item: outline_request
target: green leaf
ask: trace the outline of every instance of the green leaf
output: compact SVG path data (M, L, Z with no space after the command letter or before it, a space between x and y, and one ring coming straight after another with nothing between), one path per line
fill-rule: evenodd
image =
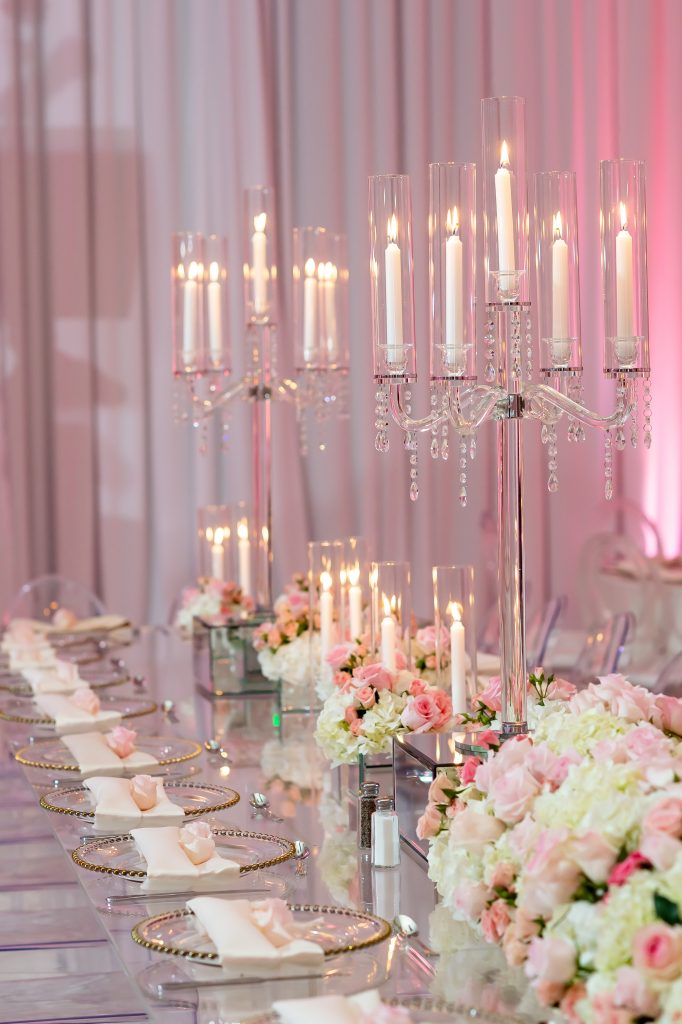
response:
M673 926L682 924L682 918L679 905L662 894L656 891L653 898L654 900L654 907L657 917L669 925Z

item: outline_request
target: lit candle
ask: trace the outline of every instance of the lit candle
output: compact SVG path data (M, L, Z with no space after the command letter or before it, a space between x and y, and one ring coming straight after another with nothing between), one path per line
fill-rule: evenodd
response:
M446 224L448 236L446 243L446 320L445 355L446 365L450 368L461 369L463 350L463 327L464 323L463 312L463 255L462 242L459 236L459 222L458 211L455 206L453 211L447 210Z
M242 519L238 524L237 530L238 540L239 583L244 595L250 596L251 588L251 572L249 531L247 519Z
M381 623L381 660L385 668L392 672L396 672L396 623L391 611L396 609L396 599L394 595L390 602L384 594L383 599L384 616Z
M196 261L191 261L188 268L187 280L183 280L184 276L184 266L178 265L178 278L182 280L183 325L182 330L182 358L184 366L187 370L195 365L197 357L196 346L197 331L198 289L199 266Z
M508 274L515 272L515 261L512 194L511 187L511 174L509 168L509 153L507 144L504 140L501 146L500 165L495 174L495 184L499 269L500 274Z
M221 365L223 356L222 325L222 288L220 280L220 267L217 261L211 261L209 268L209 281L207 289L208 297L208 334L210 359L212 363Z
M362 633L363 622L362 605L362 589L359 584L360 572L359 566L356 566L348 571L348 578L350 583L349 596L350 636L354 640L360 637Z
M557 211L553 219L552 268L552 336L555 341L560 339L565 341L569 336L568 305L568 246L562 235L562 227L561 214Z
M257 315L265 313L267 309L267 241L265 231L267 216L264 212L255 216L253 221L255 229L251 239L252 247L252 270L254 310Z
M453 619L450 631L451 682L451 690L453 714L467 711L466 677L465 632L461 617L461 608L457 603L451 602L447 608Z
M323 286L324 294L324 334L326 341L326 349L327 363L331 365L336 363L338 355L338 346L336 312L336 283L338 276L338 270L333 262L327 262L325 266L324 282Z
M633 267L632 236L627 229L627 214L625 204L620 202L620 213L621 229L616 236L616 296L617 318L617 337L623 339L629 339L633 337Z
M315 277L316 266L314 258L310 258L305 261L304 272L303 317L303 359L306 364L314 362L317 344L318 289Z
M223 542L224 532L222 528L218 527L212 537L211 552L212 577L220 581L224 581L224 551Z
M386 301L386 341L387 347L386 360L389 365L402 364L404 356L402 301L401 253L397 243L398 231L396 217L394 213L387 224L388 243L385 251Z
M326 664L325 663L326 656L332 645L333 616L334 600L331 592L332 580L331 574L324 570L320 575L320 581L322 588L320 596L320 644L322 665Z

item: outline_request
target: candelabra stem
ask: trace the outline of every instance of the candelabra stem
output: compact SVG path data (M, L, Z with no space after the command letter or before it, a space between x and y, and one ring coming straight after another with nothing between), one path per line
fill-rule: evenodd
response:
M266 610L272 608L272 486L271 477L272 455L271 415L273 382L273 366L274 326L267 324L250 325L248 329L252 337L252 375L249 388L252 420L251 454L252 462L252 498L256 553L254 561L254 598L259 609Z

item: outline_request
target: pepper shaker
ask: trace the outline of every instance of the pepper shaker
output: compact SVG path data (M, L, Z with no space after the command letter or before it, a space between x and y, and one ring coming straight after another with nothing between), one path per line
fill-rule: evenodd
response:
M380 788L378 783L367 782L362 785L359 801L358 832L358 848L367 850L371 849L372 841L372 816L376 810L377 800Z

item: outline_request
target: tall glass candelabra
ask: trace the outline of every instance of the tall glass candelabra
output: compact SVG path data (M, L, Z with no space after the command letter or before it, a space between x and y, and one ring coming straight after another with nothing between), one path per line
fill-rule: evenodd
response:
M173 372L187 386L178 419L189 421L202 432L201 450L206 450L209 418L220 413L223 418L223 441L228 440L229 414L239 399L251 405L252 484L251 489L252 515L249 539L253 569L252 594L260 611L272 607L272 494L271 483L272 437L271 403L278 399L294 404L301 429L301 448L306 448L305 413L311 409L318 420L341 408L348 365L347 332L347 292L348 274L343 236L329 234L323 229L294 229L293 302L297 380L277 375L277 245L273 189L259 186L245 189L243 245L243 269L246 342L246 367L241 379L230 382L231 358L228 331L227 244L225 238L185 232L174 237L172 270Z
M476 368L476 167L472 164L432 164L430 170L429 253L430 290L431 410L425 418L412 418L410 385L416 380L415 330L410 182L407 176L383 175L369 179L370 265L376 393L376 448L388 450L390 418L402 429L410 461L410 498L418 498L417 440L420 432L431 435L431 457L448 459L450 427L458 436L459 501L467 504L467 465L475 457L477 429L488 419L497 423L498 487L498 569L503 736L526 733L525 571L524 567L522 426L530 418L541 422L541 439L548 452L548 490L558 489L557 424L566 416L569 441L584 440L586 425L605 431L605 497L613 495L613 449L625 448L625 424L629 419L631 444L636 447L638 389L643 388L643 437L646 448L651 444L644 165L624 159L601 163L601 234L605 319L604 374L616 380L616 405L606 417L585 408L582 393L576 187L574 172L536 173L533 211L539 335L539 374L535 373L529 278L529 215L526 186L524 100L517 97L485 98L482 108L485 329L484 383L478 383Z

